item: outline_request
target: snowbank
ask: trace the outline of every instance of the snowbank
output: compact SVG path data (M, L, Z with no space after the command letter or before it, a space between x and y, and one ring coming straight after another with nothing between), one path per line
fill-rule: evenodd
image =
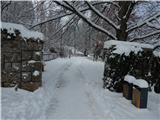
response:
M144 80L142 79L138 79L134 81L133 84L141 88L148 88L148 83Z
M113 51L113 53L121 54L125 53L124 54L128 56L131 51L135 53L136 55L139 51L143 51L143 48L153 49L153 46L152 45L139 43L133 42L120 41L114 40L109 40L111 41L106 41L104 44L104 48L107 48L108 49L112 47L113 46L115 46L116 50Z
M159 120L160 116L159 112L160 110L160 96L152 92L149 92L148 101L148 105L147 109L138 109L127 100L123 97L121 93L117 93L111 92L102 88L103 84L102 77L104 69L104 62L97 62L89 60L84 57L72 57L71 59L65 58L60 59L60 58L47 62L46 63L46 71L43 75L43 86L36 91L32 93L19 89L15 92L13 88L2 88L2 98L1 96L2 104L2 119L13 119L17 120L21 119L26 120L38 120L69 119L84 119L89 120L96 119L100 120L101 119L117 120L122 119L122 120L127 119L148 119L152 120L154 119Z
M133 83L136 79L135 77L130 75L126 75L124 78L124 82L125 81L129 83Z
M7 29L8 33L12 33L15 34L15 30L19 30L19 32L20 32L22 37L25 38L29 39L30 38L38 39L38 38L42 40L44 39L44 35L42 33L35 31L31 31L26 28L22 25L21 24L9 23L5 22L1 22L1 29Z

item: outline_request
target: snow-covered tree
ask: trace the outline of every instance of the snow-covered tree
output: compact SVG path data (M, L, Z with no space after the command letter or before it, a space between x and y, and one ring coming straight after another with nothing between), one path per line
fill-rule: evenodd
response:
M1 6L2 4L1 11L1 15L2 21L15 23L22 24L27 27L29 27L27 28L31 27L34 21L35 16L34 11L34 7L32 1L18 1L20 2L14 1L1 1Z
M46 37L46 41L45 44L46 48L53 46L60 43L60 42L69 46L73 46L76 44L77 48L82 50L82 51L86 48L92 51L93 46L97 40L104 41L111 39L127 41L138 41L142 42L155 43L160 36L159 25L160 18L159 10L160 2L156 1L152 2L147 2L143 1L143 2L137 1L139 2L131 1L90 1L92 2L84 1L41 1L36 0L32 1L26 1L22 2L18 1L6 1L1 2L2 6L1 11L2 9L2 21L14 22L23 24L28 27L31 26L30 29L35 29L40 31L44 33ZM72 30L75 25L76 31ZM73 38L76 36L80 36L75 39Z

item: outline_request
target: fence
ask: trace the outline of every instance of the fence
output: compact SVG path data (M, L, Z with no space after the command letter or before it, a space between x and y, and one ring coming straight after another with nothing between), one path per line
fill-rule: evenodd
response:
M43 56L43 60L45 61L49 61L57 58L58 56L58 54L54 53L44 53Z

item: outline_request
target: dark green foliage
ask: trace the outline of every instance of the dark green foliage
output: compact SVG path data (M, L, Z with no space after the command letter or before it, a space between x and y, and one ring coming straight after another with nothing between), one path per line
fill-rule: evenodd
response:
M160 58L158 58L154 57L153 60L154 58L154 62L151 64L153 64L152 68L152 72L154 83L155 83L154 90L156 93L160 93Z
M138 79L144 79L148 82L150 87L154 85L155 85L155 92L160 92L160 58L153 55L153 51L150 49L144 49L143 51L139 51L136 55L134 52L129 52L131 53L127 56L124 54L123 53L122 55L111 52L115 49L111 48L106 56L105 67L104 73L104 77L103 79L104 83L103 87L117 92L122 92L122 83L125 75L129 74L134 76Z

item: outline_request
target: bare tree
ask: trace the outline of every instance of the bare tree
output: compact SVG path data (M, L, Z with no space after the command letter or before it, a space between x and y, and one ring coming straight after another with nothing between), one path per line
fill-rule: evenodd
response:
M73 1L38 1L30 2L32 1L22 2L13 2L7 1L9 2L1 2L1 9L3 9L2 16L2 21L14 22L23 24L28 27L31 26L30 29L35 29L40 31L44 33L46 37L46 49L59 42L64 41L64 44L71 46L75 45L72 43L76 43L79 49L84 49L90 46L91 48L97 39L103 41L110 39L129 41L138 41L145 42L150 40L148 39L158 38L160 35L159 26L160 22L160 16L159 11L160 2L156 1L154 2L150 2L120 1ZM142 8L147 12L139 12L140 9ZM74 36L79 36L75 40ZM142 13L141 16L136 13ZM64 23L63 19L66 19ZM74 29L76 28L76 31L72 30Z

